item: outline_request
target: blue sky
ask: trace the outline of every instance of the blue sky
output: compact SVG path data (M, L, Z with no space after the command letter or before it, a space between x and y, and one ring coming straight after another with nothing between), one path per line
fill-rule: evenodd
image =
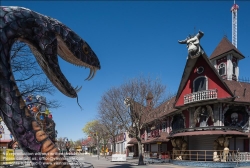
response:
M86 40L97 55L101 63L101 69L91 81L83 81L88 75L89 69L79 68L64 61L60 60L60 66L66 77L73 86L83 86L79 94L79 103L83 108L82 112L77 104L76 99L72 99L67 97L58 91L51 97L47 99L56 99L61 103L63 107L52 110L58 133L58 137L66 137L75 140L85 137L82 131L82 129L87 122L93 120L97 115L98 104L104 92L105 92L113 86L118 86L128 79L136 77L140 75L149 75L153 78L160 77L163 83L171 93L177 91L186 61L187 53L186 45L178 44L177 40L181 40L186 39L187 35L197 33L198 30L202 30L205 34L201 40L201 45L209 57L213 51L225 34L231 42L232 36L232 18L230 9L233 4L233 1L128 1L34 1L2 1L0 5L7 6L22 6L56 19L62 22L73 30L85 40ZM250 69L250 49L249 51L250 43L250 2L244 1L236 1L240 8L238 12L238 48L246 58L240 61L240 76L248 78Z

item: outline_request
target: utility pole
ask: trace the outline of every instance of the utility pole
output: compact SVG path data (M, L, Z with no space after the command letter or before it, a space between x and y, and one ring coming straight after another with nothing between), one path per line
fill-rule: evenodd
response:
M98 161L99 159L99 143L98 134L96 132L97 140L97 149Z

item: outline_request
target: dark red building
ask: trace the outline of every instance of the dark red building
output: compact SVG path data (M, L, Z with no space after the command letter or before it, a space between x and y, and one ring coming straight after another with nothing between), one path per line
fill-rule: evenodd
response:
M235 154L233 150L238 150L242 152L249 152L249 140L250 92L250 85L249 81L242 81L239 77L239 61L245 58L241 52L224 36L209 58L205 52L198 57L191 59L187 59L186 65L179 86L176 96L171 98L160 106L152 110L152 119L148 121L148 127L142 130L144 142L144 151L161 153L168 152L177 152L172 159L189 160L216 160L214 152L223 152L227 147L230 150L229 155ZM158 118L156 123L154 116ZM222 156L218 156L222 160Z

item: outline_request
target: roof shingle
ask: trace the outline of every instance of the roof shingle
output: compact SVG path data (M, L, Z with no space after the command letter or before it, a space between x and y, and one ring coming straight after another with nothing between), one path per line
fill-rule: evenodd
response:
M234 81L235 80L226 80L224 81L232 92L233 93L234 93L236 97L234 101L237 102L243 102L250 103L250 83Z

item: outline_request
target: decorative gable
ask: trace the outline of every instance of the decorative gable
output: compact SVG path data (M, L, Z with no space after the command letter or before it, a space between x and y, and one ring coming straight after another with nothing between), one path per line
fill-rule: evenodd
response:
M176 98L175 108L176 107L182 106L186 104L198 102L205 101L213 99L219 99L232 98L233 94L218 74L217 72L211 64L208 59L205 53L199 57L195 59L188 59L186 65Z

